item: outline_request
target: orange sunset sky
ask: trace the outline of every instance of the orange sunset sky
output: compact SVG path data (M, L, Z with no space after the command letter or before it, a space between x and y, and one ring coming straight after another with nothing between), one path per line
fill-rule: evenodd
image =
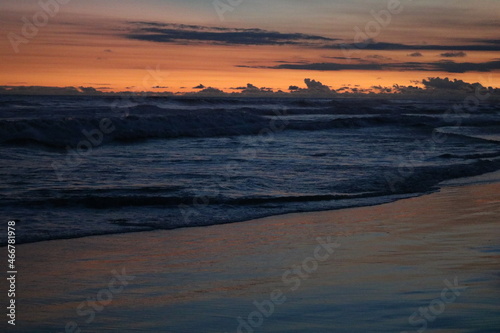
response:
M0 3L1 40L0 45L0 86L76 86L93 87L102 91L155 91L190 92L200 84L230 92L250 82L257 86L287 91L290 85L304 86L304 78L315 79L335 89L348 85L366 88L373 86L411 85L427 77L446 77L481 83L485 86L500 86L500 0L421 0L417 1L345 0L311 0L307 1L285 0L143 0L71 0L7 0Z

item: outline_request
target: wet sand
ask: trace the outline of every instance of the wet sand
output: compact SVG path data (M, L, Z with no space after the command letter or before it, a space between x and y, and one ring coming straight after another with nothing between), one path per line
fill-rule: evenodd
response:
M377 206L320 212L283 215L239 223L206 227L51 241L18 246L17 318L16 332L134 332L418 332L500 332L500 183L446 188L436 193Z

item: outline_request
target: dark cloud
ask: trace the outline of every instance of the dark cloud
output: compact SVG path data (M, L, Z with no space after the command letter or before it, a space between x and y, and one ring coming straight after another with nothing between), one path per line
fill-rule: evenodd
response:
M500 41L495 39L472 40L469 45L410 45L398 43L376 42L372 38L360 43L341 44L339 39L315 35L299 33L285 33L255 28L251 29L241 28L216 27L197 25L191 25L140 21L138 22L129 22L130 26L129 32L125 34L125 38L137 40L163 43L192 44L207 43L217 45L296 45L319 48L350 50L360 49L377 51L392 50L413 50L417 51L428 50L451 51L457 52L462 51L500 51Z
M456 63L452 61L441 61L434 64L438 70L440 70L451 73L479 72L489 72L493 70L500 70L500 61L493 61L481 63L472 63L468 62L460 63Z
M262 87L260 88L250 83L248 83L247 86L242 89L241 93L244 94L254 94L267 93L272 92L272 88Z
M308 61L304 60L300 60L302 61L296 61L292 63L301 64L304 63L308 63ZM290 63L292 62L279 60L274 62L278 63Z
M467 91L474 90L476 87L481 88L483 87L480 83L473 83L473 84L465 82L462 80L456 80L458 79L450 80L449 78L431 77L427 78L429 79L423 79L422 82L426 89L437 89L454 90Z
M307 87L307 90L311 92L323 92L327 93L331 91L331 89L327 86L318 81L313 80L306 78L304 81Z
M246 88L241 92L246 93L256 93L261 91L258 87L250 83L248 83Z
M83 91L75 87L62 87L40 86L0 86L0 92L8 94L33 95L82 95L87 88Z
M43 86L0 86L0 94L25 95L50 95L89 96L97 95L100 96L117 96L131 93L130 89L136 88L133 86L125 88L130 91L112 92L112 87L102 86L108 84L96 84L100 87L84 86L75 87L71 86L67 87ZM170 92L157 92L147 91L148 95L153 96L169 96L173 94ZM156 86L151 89L167 88L168 87L163 87Z
M459 52L449 52L441 53L440 56L443 57L451 58L454 57L465 57L468 55L465 52L461 51Z
M481 40L477 40L474 42L480 43L495 44L500 45L500 39L479 39ZM496 22L497 26L499 26L500 28L500 23Z
M500 69L500 61L493 61L481 63L472 63L468 62L460 63L456 63L452 61L446 61L442 61L429 63L412 62L398 63L364 63L350 64L332 63L286 64L282 64L275 66L236 66L239 67L256 68L279 69L304 70L325 71L358 70L388 70L411 71L440 71L452 73L479 72L488 72Z
M337 93L335 91L330 89L330 87L320 82L313 79L306 78L304 81L306 88L301 88L295 85L290 85L288 89L292 95L296 96L307 97L329 97Z
M145 41L168 43L181 43L185 44L200 43L207 43L227 45L310 45L328 42L338 40L315 35L296 33L283 33L259 29L246 29L236 28L214 27L195 25L172 24L168 23L165 24L153 22L133 22L134 26L133 32L126 35L127 38Z
M99 94L100 92L96 89L92 87L82 87L82 86L78 88L82 93L87 94Z
M202 89L206 88L203 84L199 84L198 86L193 87L193 89Z
M377 42L370 40L368 40L362 43L352 44L336 44L323 46L326 48L331 49L354 50L375 50L379 51L394 50L414 50L418 51L425 50L460 51L500 51L500 44L495 40L482 40L483 44L459 45L410 45L397 43Z
M390 93L392 92L392 88L388 87L380 86L382 85L378 85L376 86L372 86L371 88L381 93Z
M423 56L422 53L418 52L415 52L408 54L408 56L413 57L421 57Z
M331 59L342 60L346 60L350 61L354 60L358 60L360 61L364 59L360 58L352 57L347 57L331 56L324 56L323 58ZM285 61L281 61L284 63L285 63Z
M199 92L191 93L186 93L186 96L194 95L205 96L224 96L227 94L221 90L217 88L212 87L208 87L201 90Z
M239 67L260 68L281 69L304 70L330 71L351 70L381 70L383 69L382 65L378 64L351 64L329 63L311 63L307 64L283 64L276 66L267 67L259 66L251 67L253 66L237 66Z
M329 98L345 94L355 96L361 96L358 94L371 94L376 93L385 94L393 94L413 96L459 96L472 93L480 89L482 93L489 93L495 95L500 96L500 88L485 87L478 83L468 83L461 80L436 77L429 77L421 81L412 79L412 83L419 85L422 83L423 87L415 86L407 86L395 84L391 87L385 87L381 85L372 86L370 89L364 89L357 85L353 86L349 84L335 90L324 84L313 79L304 79L305 89L295 85L289 86L289 94L279 90L275 92L270 88L262 87L261 88L249 83L246 87L230 88L243 91L239 92L226 93L219 89L213 87L209 87L197 92L181 93L175 94L171 92L155 92L149 91L140 93L142 96L145 92L150 96L185 96L228 97L249 96L256 97L260 96L265 97L281 97L285 96L298 97L308 97ZM136 93L128 91L119 92L99 91L93 87L58 87L36 86L0 86L0 94L49 95L76 95L129 96ZM112 89L108 87L98 89Z
M384 60L392 60L391 58L376 54L372 55L370 55L366 56L367 59Z

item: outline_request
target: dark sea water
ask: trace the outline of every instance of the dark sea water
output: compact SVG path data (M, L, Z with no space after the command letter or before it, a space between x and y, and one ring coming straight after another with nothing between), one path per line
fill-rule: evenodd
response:
M20 233L16 236L19 243L102 234L219 224L290 212L323 210L377 204L436 190L442 181L483 174L500 169L500 108L497 103L485 101L475 109L465 108L460 101L398 101L342 99L267 99L235 98L231 99L143 98L90 97L2 96L0 100L0 212L5 220L16 220ZM1 237L0 245L5 245L6 237Z

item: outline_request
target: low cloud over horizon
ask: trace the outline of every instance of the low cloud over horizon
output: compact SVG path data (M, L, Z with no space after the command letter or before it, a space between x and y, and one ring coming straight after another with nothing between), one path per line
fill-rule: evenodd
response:
M142 97L153 96L178 97L211 96L239 97L237 96L296 97L304 98L311 97L321 97L330 98L338 95L355 94L360 95L375 94L387 94L410 95L432 93L438 93L455 95L472 93L477 89L483 89L496 96L500 97L500 87L486 87L477 82L471 83L456 79L433 77L412 81L422 87L412 85L404 86L395 84L390 87L385 87L380 85L371 87L371 89L364 89L357 86L345 86L335 89L316 80L307 78L303 80L305 87L290 85L286 92L280 90L275 92L272 88L262 87L260 88L250 83L245 86L236 87L227 89L239 91L228 93L212 86L206 87L203 83L194 88L199 92L177 93L166 91L161 92L145 91L123 91L119 92L101 91L109 88L89 87L59 87L37 86L0 86L0 95L90 95L113 96L133 96L137 95Z
M465 52L461 51L459 52L449 52L441 53L440 56L443 57L451 58L452 57L465 57L468 55Z

